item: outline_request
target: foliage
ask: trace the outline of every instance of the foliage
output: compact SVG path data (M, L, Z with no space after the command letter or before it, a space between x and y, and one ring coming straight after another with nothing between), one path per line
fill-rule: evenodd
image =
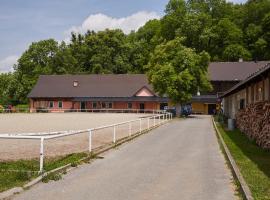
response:
M229 61L238 61L240 57L241 58L245 60L250 60L251 56L250 52L247 50L242 46L238 44L233 44L228 46L227 46L224 51L223 54L223 59Z
M31 160L20 160L14 161L0 162L0 192L9 189L13 187L23 186L26 182L36 177L37 177L39 169L39 160L35 159ZM87 157L89 155L86 153L75 153L69 155L46 160L44 168L45 168L45 171L49 171L66 165L70 163L77 163L82 159ZM52 173L43 179L44 182L48 182L50 180L57 180L61 179L61 175L57 173Z
M161 95L166 95L175 103L186 103L191 99L192 95L196 93L198 89L198 85L200 90L203 91L211 89L211 86L207 78L207 71L209 60L209 55L205 52L198 54L192 49L186 47L182 44L183 40L182 38L177 38L175 39L157 46L155 50L150 59L148 66L148 75L150 83L152 83L155 90Z
M14 73L6 74L0 74L0 104L9 104L28 103L27 95L36 83L40 74L100 74L113 73L117 74L124 73L145 73L150 70L149 58L158 51L162 45L178 39L176 38L183 38L181 44L199 54L204 51L208 53L211 61L238 61L239 57L245 60L270 60L270 0L249 0L245 3L241 4L235 4L225 0L169 0L165 10L165 14L161 19L151 20L141 27L138 31L134 31L129 34L125 34L120 30L106 30L97 32L91 31L81 34L71 33L70 42L68 43L63 42L59 43L53 39L44 40L32 43L27 50L23 53L14 69Z

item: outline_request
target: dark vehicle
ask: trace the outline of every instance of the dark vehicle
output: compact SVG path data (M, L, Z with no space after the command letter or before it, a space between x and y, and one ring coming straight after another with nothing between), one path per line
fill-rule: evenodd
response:
M190 104L186 104L188 105L183 105L181 109L181 115L186 117L192 114L192 108Z

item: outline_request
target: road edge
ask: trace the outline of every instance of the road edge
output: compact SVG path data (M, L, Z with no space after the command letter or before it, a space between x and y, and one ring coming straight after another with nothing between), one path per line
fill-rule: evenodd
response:
M239 169L228 148L225 142L224 141L222 136L220 132L217 127L216 123L213 117L212 118L212 122L214 126L214 128L220 141L221 147L224 150L225 154L224 154L226 158L229 162L234 178L236 178L240 185L240 189L243 195L246 200L254 200L254 199L250 190Z

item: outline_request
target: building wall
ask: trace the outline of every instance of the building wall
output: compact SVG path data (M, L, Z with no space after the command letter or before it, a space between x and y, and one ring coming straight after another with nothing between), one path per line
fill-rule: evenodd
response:
M208 114L208 105L203 103L195 102L197 103L192 103L192 112L195 114Z
M238 111L241 110L241 104L244 108L247 106L251 104L252 104L265 101L270 101L270 74L266 75L268 76L261 76L259 77L251 83L245 85L245 87L239 91L236 92L228 96L223 99L224 110L224 114L230 118L235 119L235 117Z
M73 108L73 104L71 100L70 102L70 99L44 99L38 100L30 99L30 110L43 109L49 109L53 112L59 111L59 109L66 110L71 109ZM62 103L62 108L60 108L58 107L60 100ZM53 101L53 107L50 108L49 106L51 101L52 103Z
M30 99L30 107L32 112L37 111L35 110L41 108L46 109L50 109L50 111L54 112L58 112L62 110L81 109L81 102L73 102L72 100L68 99ZM144 109L147 110L159 110L160 108L160 104L159 102L129 102L132 103L132 109L140 109L140 103L144 103ZM112 109L128 109L128 102L115 102L105 101L107 102L103 102L104 103L112 103ZM93 102L85 102L86 104L86 109L94 109L93 106ZM94 102L97 104L96 110L97 109L102 109L102 103L102 102ZM62 109L58 107L58 102L62 100ZM49 107L51 100L53 103L53 107L51 108Z

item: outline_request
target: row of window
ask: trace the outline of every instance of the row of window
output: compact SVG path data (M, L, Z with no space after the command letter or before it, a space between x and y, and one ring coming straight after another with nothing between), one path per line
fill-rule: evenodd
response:
M113 103L111 102L102 102L101 105L102 108L108 108L106 109L110 108L109 109L113 108ZM98 103L97 102L93 102L92 104L92 108L95 109L99 106L97 106ZM132 109L132 103L128 103L127 105L128 109Z
M113 103L111 102L102 102L101 105L102 108L105 108L109 109L113 108ZM97 102L93 102L92 104L92 108L95 109L98 107L98 103ZM58 108L63 108L63 103L62 101L58 101ZM49 108L54 108L54 101L50 101L49 104ZM132 109L132 103L128 103L128 109Z
M50 101L49 104L49 108L54 108L54 101ZM62 101L58 101L58 108L62 108L63 106L63 102Z

